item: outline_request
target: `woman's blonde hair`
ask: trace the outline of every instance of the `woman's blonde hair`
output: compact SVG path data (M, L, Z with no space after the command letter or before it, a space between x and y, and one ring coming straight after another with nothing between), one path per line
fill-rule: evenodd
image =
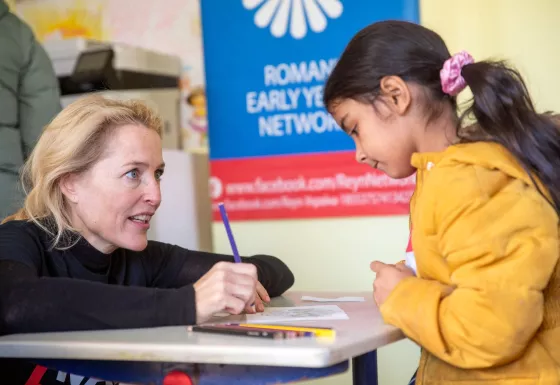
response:
M115 128L129 124L139 124L155 131L161 136L162 122L159 116L143 102L134 100L124 101L109 99L95 94L81 98L64 108L45 128L33 151L21 170L21 180L26 196L24 207L13 215L6 218L2 223L12 220L31 220L54 237L52 247L59 247L63 235L69 231L75 234L75 230L71 225L69 208L61 189L60 182L63 177L70 174L84 172L97 163L104 154L107 140Z

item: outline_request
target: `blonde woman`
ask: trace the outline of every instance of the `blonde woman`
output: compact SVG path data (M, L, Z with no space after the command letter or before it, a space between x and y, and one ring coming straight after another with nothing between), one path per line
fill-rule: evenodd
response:
M226 311L236 314L251 310L253 301L257 311L265 310L262 301L281 294L293 285L294 279L288 267L275 257L261 255L242 259L246 263L235 264L231 256L191 251L172 245L146 240L149 223L161 203L160 182L164 169L160 136L162 124L159 117L142 103L115 101L94 96L81 99L66 108L48 125L23 169L23 181L27 194L24 207L0 226L0 334L37 332L150 327L199 323L209 319L215 312ZM25 362L0 360L1 383L26 384L35 366ZM49 385L47 372L40 383Z

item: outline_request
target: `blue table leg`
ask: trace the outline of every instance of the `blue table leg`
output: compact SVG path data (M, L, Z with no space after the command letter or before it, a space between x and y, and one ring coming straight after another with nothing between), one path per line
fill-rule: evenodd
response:
M378 383L377 353L377 351L373 351L353 358L352 361L353 381L353 385L377 385Z

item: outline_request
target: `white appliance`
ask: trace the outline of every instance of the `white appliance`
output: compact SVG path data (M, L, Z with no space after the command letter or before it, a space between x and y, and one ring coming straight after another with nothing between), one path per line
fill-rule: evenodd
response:
M164 120L163 145L163 156L167 166L162 184L162 204L151 222L151 227L148 233L149 239L174 244L189 249L207 251L212 251L212 235L211 231L212 215L208 184L209 176L208 154L193 154L182 151L182 142L180 138L180 98L179 81L181 73L181 62L178 57L117 43L95 41L82 38L46 42L44 46L51 59L60 84L63 107L87 93L94 92L100 93L105 97L119 99L141 99L158 111Z
M161 182L162 190L162 202L157 212L150 222L149 239L174 244L189 249L205 251L212 251L212 213L208 180L209 170L208 156L204 154L193 154L180 150L163 149L163 156L166 166L164 175Z
M102 42L80 38L70 39L45 42L44 46L52 62L59 81L62 97L62 105L66 106L86 93L97 92L108 98L123 99L141 99L158 111L164 120L163 148L178 149L182 148L180 121L180 93L179 84L181 73L181 62L179 57L165 54L120 43Z

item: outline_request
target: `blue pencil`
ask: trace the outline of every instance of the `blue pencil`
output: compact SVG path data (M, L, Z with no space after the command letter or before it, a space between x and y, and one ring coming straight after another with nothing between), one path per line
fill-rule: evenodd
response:
M241 259L239 255L230 225L229 221L224 204L220 203L218 204L220 212L226 231L229 240L233 253L234 259L236 263L241 263Z

